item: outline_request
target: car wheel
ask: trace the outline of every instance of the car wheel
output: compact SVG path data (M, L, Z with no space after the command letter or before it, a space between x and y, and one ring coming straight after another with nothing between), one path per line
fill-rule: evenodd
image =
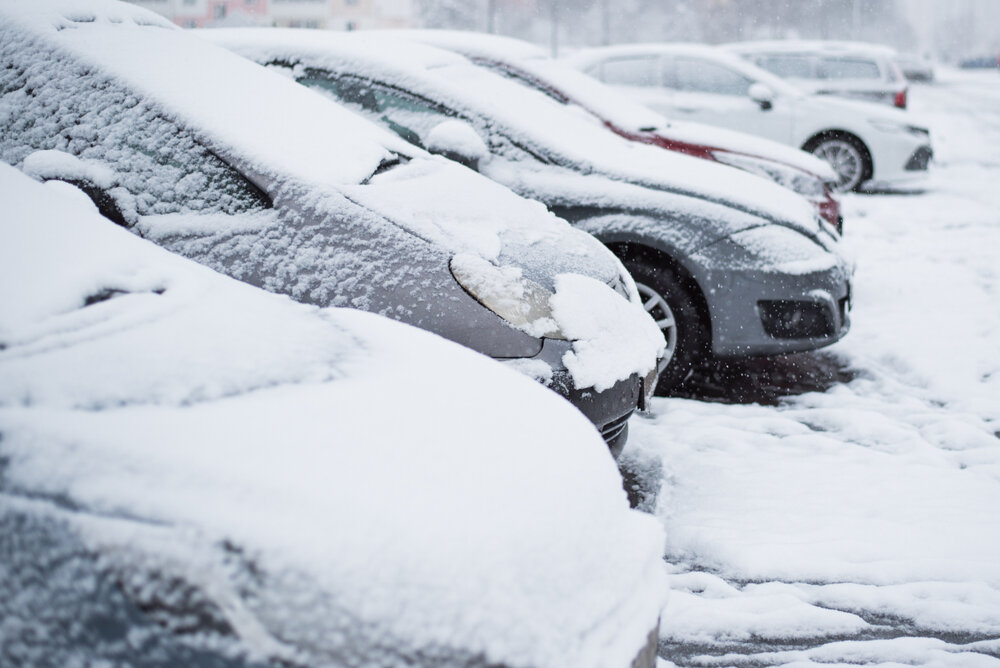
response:
M838 182L835 189L840 192L857 190L865 180L871 169L868 163L867 152L858 143L849 138L841 136L831 136L822 139L808 148L813 154L829 163L838 177Z
M624 262L633 277L644 307L663 332L667 345L665 356L666 364L660 375L655 394L664 395L687 379L692 373L695 367L708 356L708 329L692 292L671 268L664 266L655 266L643 260L628 260Z

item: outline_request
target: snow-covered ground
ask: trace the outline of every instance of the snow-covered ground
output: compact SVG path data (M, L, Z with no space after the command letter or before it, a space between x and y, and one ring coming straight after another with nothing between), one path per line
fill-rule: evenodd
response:
M761 375L743 383L748 388L804 366L818 389L772 403L664 399L655 404L653 417L632 419L632 436L623 457L649 491L644 501L667 529L667 563L673 591L661 618L661 663L689 666L829 665L1000 666L1000 76L995 72L942 71L938 84L911 89L911 114L925 118L932 129L938 162L924 194L845 196L846 243L857 261L852 333L829 351L748 367Z

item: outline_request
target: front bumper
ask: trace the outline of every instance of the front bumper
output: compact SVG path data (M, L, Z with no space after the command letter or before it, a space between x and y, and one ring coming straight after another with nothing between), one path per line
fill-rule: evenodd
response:
M712 353L719 357L734 357L777 354L816 349L832 344L844 336L850 328L851 284L852 271L843 261L836 261L826 267L812 271L797 273L764 268L737 268L718 266L707 270L701 284L706 287L712 334Z
M873 165L873 172L870 180L862 186L867 189L888 188L895 186L912 186L918 184L925 176L932 162L933 151L928 134L895 133L890 135L884 134L870 143Z
M550 377L545 379L547 386L575 406L593 423L607 443L615 459L621 452L628 438L628 419L636 409L645 409L645 389L655 387L656 373L651 374L651 379L645 379L636 373L601 392L589 388L577 389L572 378L562 361L563 356L572 349L570 342L544 338L542 349L532 360L544 362L552 371Z

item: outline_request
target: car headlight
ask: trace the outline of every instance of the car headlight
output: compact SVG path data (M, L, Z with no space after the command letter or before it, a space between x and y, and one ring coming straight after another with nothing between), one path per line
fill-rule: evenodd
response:
M869 119L869 123L878 130L890 133L906 133L917 136L924 137L929 136L929 130L921 127L880 119Z
M520 268L512 266L498 266L477 255L467 254L457 254L450 261L451 274L463 289L485 307L517 329L539 338L566 339L553 317L550 302L553 293L536 282L524 277Z
M770 160L724 151L713 151L712 155L719 162L754 174L769 179L806 197L820 197L826 195L823 180L809 173L795 167Z

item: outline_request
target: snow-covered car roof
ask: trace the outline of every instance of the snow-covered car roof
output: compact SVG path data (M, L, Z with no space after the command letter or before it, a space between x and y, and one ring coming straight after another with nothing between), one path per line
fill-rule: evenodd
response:
M554 88L556 92L618 127L631 132L655 132L672 139L749 154L793 166L828 181L836 181L836 176L827 163L806 152L749 134L696 123L669 120L594 78L580 72L564 62L552 58L543 50L527 42L503 36L465 31L433 30L391 31L392 35L456 51L475 61L480 59L514 66Z
M373 32L356 34L282 29L222 29L203 32L204 37L261 63L280 62L350 74L354 76L388 79L395 85L405 87L412 83L412 89L465 113L471 113L502 126L513 141L546 153L545 160L573 165L575 169L695 197L790 224L804 230L816 230L813 208L807 201L791 191L759 177L735 169L629 141L610 133L591 113L573 113L546 96L478 66L455 53Z
M0 611L6 632L0 662L11 666L36 655L58 666L103 659L124 643L124 664L144 663L146 646L133 634L142 619L155 619L145 637L171 629L198 651L291 665L448 665L628 666L655 624L663 598L662 535L653 518L630 510L616 469L593 425L549 390L493 361L420 330L359 311L308 307L235 281L137 238L101 217L84 194L62 182L37 183L9 166L0 165L0 401L0 525L19 514L60 529L60 543L31 532L32 521L0 534L0 561L5 564ZM134 628L101 627L101 602L88 593L102 577L124 594ZM66 540L83 543L74 559L86 576L67 582L49 575L66 564L57 554ZM61 602L40 616L36 607L48 599Z
M885 45L861 42L834 40L790 40L766 40L739 42L722 45L722 47L739 53L807 53L821 55L848 55L853 54L893 59L897 56L897 50Z

